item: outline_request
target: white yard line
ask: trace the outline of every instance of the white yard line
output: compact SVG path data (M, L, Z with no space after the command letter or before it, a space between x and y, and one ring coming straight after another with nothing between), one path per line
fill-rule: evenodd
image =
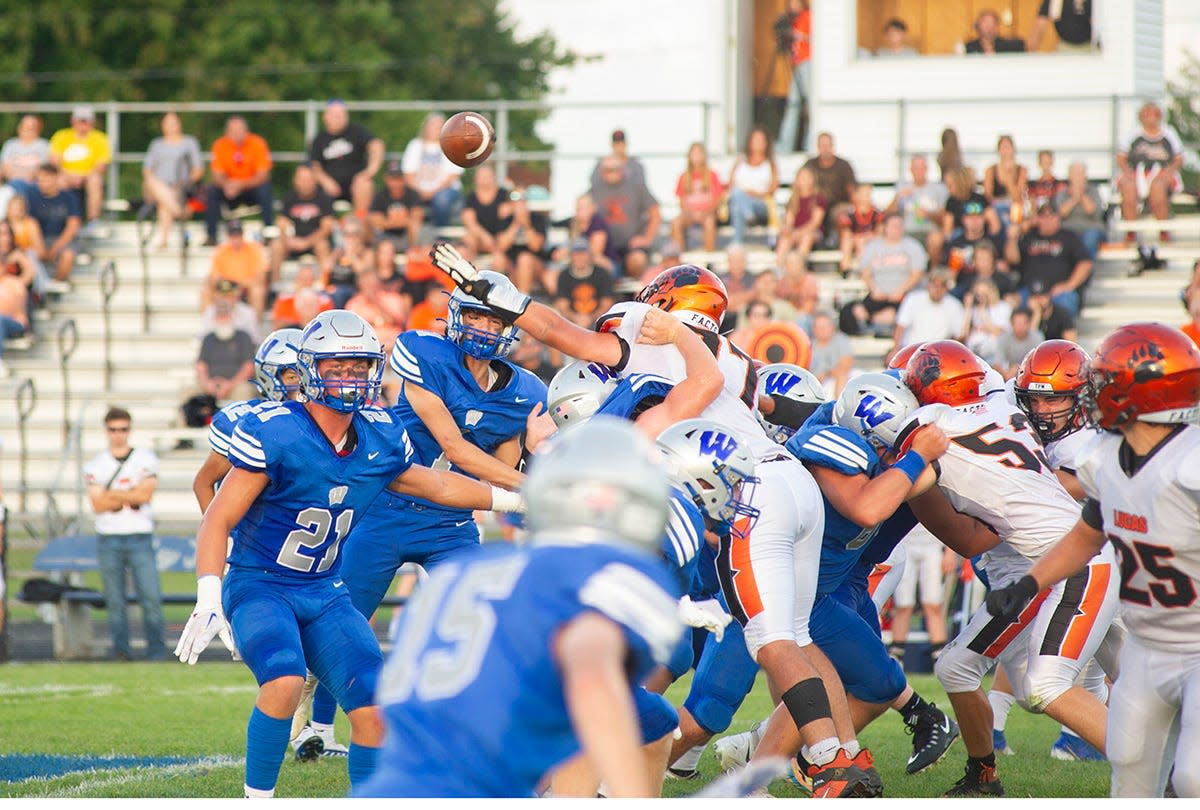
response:
M93 791L145 781L147 777L156 778L221 767L242 767L245 759L226 756L214 756L172 765L106 770L97 770L94 777L86 779L75 785L54 790L40 795L45 798L56 798L79 797ZM36 780L26 780L26 784Z

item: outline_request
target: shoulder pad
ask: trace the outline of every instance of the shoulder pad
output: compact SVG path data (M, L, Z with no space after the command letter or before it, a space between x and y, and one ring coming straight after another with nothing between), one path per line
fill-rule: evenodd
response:
M875 451L864 441L851 431L836 425L822 426L804 427L786 443L787 449L803 462L825 467L846 475L868 474Z

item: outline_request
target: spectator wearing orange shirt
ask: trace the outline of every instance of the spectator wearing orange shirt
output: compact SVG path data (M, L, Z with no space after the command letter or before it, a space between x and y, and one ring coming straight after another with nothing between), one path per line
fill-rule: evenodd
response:
M373 327L386 353L390 354L394 342L399 333L404 331L410 307L409 298L399 293L386 291L375 270L366 270L358 275L358 292L345 304L347 309L359 315Z
M263 221L267 223L273 222L273 199L270 175L272 160L268 145L262 137L250 132L246 121L240 116L232 116L226 121L225 135L213 142L211 165L213 181L207 192L205 218L207 234L205 246L215 246L222 206L256 205L260 207Z
M680 204L680 214L672 224L672 239L686 249L686 236L690 228L700 226L703 230L704 251L715 251L717 224L717 208L724 191L723 183L708 164L707 152L703 144L696 142L690 145L687 154L687 168L679 177L675 192Z
M260 319L264 311L267 285L268 257L261 245L245 239L241 220L231 220L226 224L228 239L215 250L212 256L210 273L202 292L202 308L207 308L212 302L217 283L220 279L229 279L246 291L247 302L253 307Z
M295 276L292 292L278 296L271 314L272 330L290 327L303 328L311 318L320 313L334 308L333 299L318 286L318 266L315 258L307 257L301 259Z

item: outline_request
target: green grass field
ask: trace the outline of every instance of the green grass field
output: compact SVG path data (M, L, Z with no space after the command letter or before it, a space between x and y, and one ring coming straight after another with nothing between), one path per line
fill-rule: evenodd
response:
M139 767L118 767L100 760L93 770L15 781L0 781L0 796L93 797L236 797L241 795L245 726L256 690L250 674L241 664L100 664L14 664L0 669L0 717L4 718L6 753L0 756L0 780L13 780L13 764L20 755L68 755L78 757L147 757L159 760ZM1110 771L1105 763L1060 762L1049 758L1049 748L1059 732L1056 724L1046 717L1034 717L1016 709L1009 718L1008 739L1018 755L1001 759L1001 776L1010 797L1107 797ZM860 737L872 749L889 797L938 797L960 776L965 754L957 741L944 762L915 777L903 773L911 742L894 711L874 723ZM312 764L297 764L288 757L279 780L278 795L286 797L332 797L345 795L348 787L344 761L328 759ZM735 719L729 733L745 730L769 711L769 701L762 679ZM931 676L913 676L912 683L924 695L945 706L945 697ZM700 789L702 781L667 782L665 796L682 796ZM711 746L702 759L701 769L709 780L717 774ZM775 796L800 796L788 782L779 780L770 789ZM674 686L668 695L677 704L685 696L686 680ZM349 736L344 718L339 716L339 740Z

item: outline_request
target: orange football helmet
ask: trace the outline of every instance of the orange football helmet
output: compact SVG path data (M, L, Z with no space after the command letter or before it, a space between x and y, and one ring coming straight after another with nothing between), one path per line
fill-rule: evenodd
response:
M705 268L694 265L678 265L662 271L640 291L635 300L674 314L686 323L711 332L717 332L727 308L728 296L725 286L717 275Z
M906 367L910 359L915 352L925 344L920 342L908 345L898 350L892 357L887 366L888 369L897 369L903 371Z
M1058 339L1046 341L1028 352L1020 364L1014 383L1014 391L1018 407L1027 415L1040 439L1045 443L1059 439L1084 427L1086 420L1083 410L1082 394L1087 385L1089 357L1082 347L1072 341ZM1045 397L1070 397L1069 405L1052 411L1036 407L1034 400Z
M1114 430L1134 420L1155 423L1180 423L1194 421L1200 411L1200 351L1190 338L1178 329L1157 322L1140 322L1119 327L1103 339L1089 367L1089 385L1083 394L1089 419L1100 428Z
M913 353L904 371L904 381L922 405L938 403L953 406L960 406L981 400L984 395L983 385L987 376L988 366L964 345L954 340L940 340L925 343Z

